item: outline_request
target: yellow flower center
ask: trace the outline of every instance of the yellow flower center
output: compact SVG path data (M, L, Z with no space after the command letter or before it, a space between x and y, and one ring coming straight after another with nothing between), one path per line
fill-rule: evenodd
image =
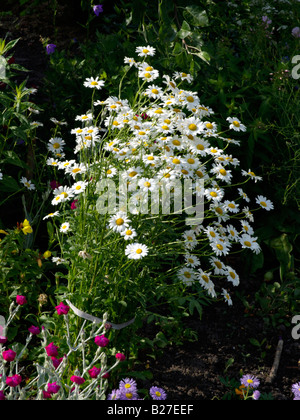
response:
M208 129L212 129L213 128L213 124L211 123L207 123L206 126Z
M219 171L221 175L226 176L227 173L225 169L222 169Z
M92 80L91 85L95 86L99 84L98 83L97 81L93 81Z
M217 197L218 194L216 192L212 191L211 193L210 191L210 196L215 197Z
M263 207L267 207L267 206L266 202L262 201L260 203Z
M116 220L116 224L119 226L123 225L124 223L124 219L120 218L119 218Z
M149 50L145 48L146 49L144 49L141 51L145 54L148 54L149 52Z
M188 102L193 103L194 101L194 97L193 96L189 96L186 98Z
M126 235L130 236L131 234L132 236L132 231L131 230L127 230L126 233Z
M240 125L240 123L239 122L235 120L234 122L233 120L233 124L235 127L239 127Z
M138 248L136 251L137 254L141 254L142 253L142 249Z
M147 181L144 183L145 188L146 186L148 189L151 185L151 183Z
M218 244L216 245L219 250L223 250L223 246L220 244Z
M135 171L133 171L128 174L130 175L128 176L133 177L137 175L137 172Z
M191 124L187 127L192 131L198 130L197 129L197 125L195 124Z
M244 241L244 245L248 246L246 247L251 247L251 242L247 241Z
M55 149L59 149L60 145L57 141L56 143L53 144L53 148Z
M175 164L180 164L180 160L176 158L174 158L172 162Z
M156 95L157 94L159 93L157 89L156 90L155 88L151 90L152 93Z

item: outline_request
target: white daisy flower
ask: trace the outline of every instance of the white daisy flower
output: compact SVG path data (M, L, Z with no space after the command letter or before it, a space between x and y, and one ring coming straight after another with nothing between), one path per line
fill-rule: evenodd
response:
M217 275L224 275L226 272L226 267L223 262L219 259L215 257L210 257L210 261L211 265L212 266L214 270L214 274Z
M56 265L62 264L62 263L66 262L66 260L60 257L52 257L52 262L55 263L56 263Z
M88 184L88 182L86 181L79 181L72 185L72 190L76 195L82 193L83 193L86 188Z
M151 98L156 99L161 97L163 93L162 88L156 85L151 85L145 90L144 94L147 96Z
M186 82L191 83L193 81L193 77L189 74L182 72L180 72L176 71L175 73L174 71L173 78L176 79L180 79L182 81L188 81Z
M125 57L124 59L124 63L127 64L129 64L130 67L134 66L137 67L137 64L134 58L129 57Z
M84 114L76 116L75 120L78 121L84 122L88 122L93 120L93 116L92 113L86 113L88 114Z
M121 232L121 236L125 237L124 238L124 240L130 240L137 236L137 234L135 230L135 229L130 226L128 227Z
M230 307L233 304L232 300L229 294L226 289L222 289L222 294L225 300L228 304Z
M65 146L65 142L62 138L58 137L54 137L56 138L52 138L49 140L48 149L48 150L54 153L61 153L63 150L64 144Z
M4 179L3 178L3 174L0 170L0 180Z
M242 234L239 241L242 246L242 248L246 249L250 249L256 253L257 254L261 253L261 249L258 243L257 242L257 238L255 238L248 234Z
M241 174L244 176L250 176L251 179L255 181L255 183L262 180L262 177L258 176L252 171L249 168L248 172L244 170L241 170Z
M178 271L177 275L180 280L188 286L193 284L196 278L196 274L192 268L187 267L183 267Z
M226 210L227 210L232 213L238 213L239 211L239 205L234 202L235 201L226 200L224 203Z
M59 161L57 160L58 159L48 158L46 162L47 165L51 166L55 166L59 167Z
M155 48L148 45L149 46L142 46L136 47L136 53L141 57L153 56L155 55L156 49Z
M135 244L130 244L126 246L125 251L125 256L126 254L129 259L140 259L144 257L148 254L148 248L146 245L138 243L133 243Z
M268 211L274 209L273 203L265 197L261 195L258 195L256 198L256 203L260 205L263 208Z
M59 213L57 210L56 212L52 212L45 216L44 216L43 220L45 220L49 218L52 218L59 215Z
M35 186L32 182L32 181L27 179L26 177L22 177L20 181L28 190L35 190Z
M85 83L84 81L84 86L86 87L93 88L97 88L95 89L99 90L104 86L105 82L103 80L99 80L99 76L98 78L97 76L95 80L92 76L91 78L86 78Z
M226 272L227 280L233 284L234 286L238 286L240 282L239 277L239 276L235 270L231 267L230 266L226 266Z
M200 261L198 257L189 253L188 253L184 255L185 259L185 260L188 267L190 267L194 268L200 265Z
M245 200L245 201L250 202L250 200L246 193L240 188L238 188L239 195Z
M228 255L231 245L230 243L220 238L221 239L218 239L210 241L210 245L212 249L216 254L218 256L224 255Z
M234 117L228 117L226 120L230 123L229 128L234 130L235 131L246 131L246 129L245 125L242 124L240 120Z
M61 224L60 228L60 232L65 233L67 233L70 229L70 224L67 222L63 222L65 223Z
M124 212L117 212L116 214L110 217L109 222L109 228L116 232L120 233L129 227L129 223L132 221L126 216L128 215Z

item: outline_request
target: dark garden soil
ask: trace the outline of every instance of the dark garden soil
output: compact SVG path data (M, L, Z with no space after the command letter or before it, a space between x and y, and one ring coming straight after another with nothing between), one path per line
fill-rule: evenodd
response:
M167 391L169 400L210 400L214 398L222 398L229 389L219 380L222 378L239 379L241 372L256 375L261 381L260 392L271 393L276 400L292 399L291 385L296 382L300 382L300 369L298 363L300 356L300 342L293 339L291 335L292 323L290 328L266 329L261 318L254 313L245 313L244 306L238 298L234 296L234 305L228 308L224 303L205 308L201 322L197 317L188 318L185 326L197 332L198 340L194 342L187 342L179 347L165 348L162 355L155 361L144 360L153 374L151 384L163 387ZM13 15L0 18L0 37L11 39L21 38L16 47L14 56L17 63L30 70L28 86L42 86L44 73L47 66L47 57L40 38L49 38L49 42L53 42L53 26L49 9L40 7L35 9L29 14L20 18L18 8L12 9ZM68 47L71 39L75 38L80 41L85 35L80 25L72 26L74 11L67 6L59 8L57 18L57 34L55 43L61 48ZM266 380L272 367L278 342L280 335L284 340L282 353L277 373L272 383L268 384ZM251 301L263 277L257 276L250 284L241 282L240 290L249 291L247 298ZM252 345L249 339L256 339L260 343L266 338L261 348Z

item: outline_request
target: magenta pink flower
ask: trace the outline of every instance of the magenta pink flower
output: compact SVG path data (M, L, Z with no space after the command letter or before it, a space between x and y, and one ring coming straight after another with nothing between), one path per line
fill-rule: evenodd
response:
M97 377L99 374L101 370L101 369L94 366L94 367L89 370L88 371L89 374L91 378L97 378Z
M62 357L58 359L55 357L51 357L52 363L55 369L59 366L63 359Z
M16 300L17 304L22 305L23 305L27 303L26 297L21 295L17 295L16 298Z
M10 377L7 377L6 380L6 384L11 387L15 387L19 385L21 383L22 379L21 375L17 375L17 374Z
M77 208L76 202L77 204L78 200L79 199L75 199L71 204L71 209L73 210Z
M84 383L85 381L86 380L82 377L76 375L72 375L74 376L71 376L70 380L74 383L80 385Z
M16 355L16 352L12 351L14 350L9 349L4 351L3 351L2 355L4 360L10 362L11 362L15 359Z
M0 344L5 344L7 340L7 337L3 336L0 336Z
M60 385L57 384L57 382L52 382L54 383L49 383L47 387L47 391L51 394L54 394L58 393L59 389L61 388Z
M61 186L59 182L55 180L51 180L53 181L50 181L50 186L52 190L54 190L60 186Z
M32 326L28 328L28 330L32 335L36 335L40 334L40 330L39 327L33 326L32 324Z
M126 360L126 356L122 353L117 353L115 356L117 360L124 361Z
M109 339L108 339L103 335L99 336L96 336L94 340L97 346L98 345L100 347L106 347L109 343Z
M52 397L52 394L49 392L43 390L43 397L44 399L48 399Z
M58 355L58 351L59 347L54 345L54 344L52 341L50 344L45 347L46 351L48 356L52 357L56 357Z
M64 315L68 314L68 312L70 308L67 304L66 306L62 301L58 306L55 307L57 311L57 314L60 315Z
M5 395L3 391L0 391L0 401L3 400L7 399L5 397Z

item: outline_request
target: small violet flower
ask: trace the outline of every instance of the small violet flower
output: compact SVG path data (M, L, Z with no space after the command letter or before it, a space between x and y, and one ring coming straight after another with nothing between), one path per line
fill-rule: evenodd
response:
M48 44L46 47L46 51L48 55L53 54L55 52L56 46L55 44Z
M103 6L101 5L95 5L94 7L93 5L93 10L96 16L98 17L101 12L102 14L103 10Z

